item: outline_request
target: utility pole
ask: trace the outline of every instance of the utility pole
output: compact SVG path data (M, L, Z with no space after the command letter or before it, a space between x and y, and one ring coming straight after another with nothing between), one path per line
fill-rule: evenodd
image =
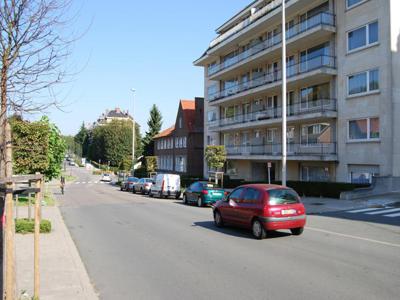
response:
M132 122L133 126L132 131L132 176L134 176L135 168L135 129L136 129L134 117L134 97L136 90L133 88L131 88L131 91L133 95L132 100L133 100L132 107L133 108L132 113Z
M282 185L286 187L287 175L287 102L286 95L287 97L286 76L286 27L285 4L285 0L282 0Z

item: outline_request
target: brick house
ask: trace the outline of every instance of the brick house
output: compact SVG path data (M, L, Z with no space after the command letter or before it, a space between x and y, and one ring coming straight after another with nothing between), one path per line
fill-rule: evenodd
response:
M203 135L204 125L204 98L200 98L196 97L195 100L180 100L176 121L174 125L164 130L154 137L154 153L157 158L158 166L157 172L164 172L173 173L190 176L202 176L203 169L204 141Z

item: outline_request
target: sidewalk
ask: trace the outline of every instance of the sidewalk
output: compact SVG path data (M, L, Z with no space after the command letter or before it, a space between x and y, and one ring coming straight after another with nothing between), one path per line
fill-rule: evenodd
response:
M41 234L40 241L40 274L41 278L40 295L40 299L52 299L90 300L98 299L85 268L82 262L75 245L63 220L58 207L42 207L42 218L51 220L52 226L52 232L49 234ZM20 296L22 291L26 291L32 298L33 294L33 234L27 235L16 234L16 252L17 274L17 295ZM27 207L19 207L19 218L27 216Z
M351 200L344 200L328 198L308 197L302 197L302 201L306 208L307 214L318 214L346 210L358 209L372 207L384 207L388 205L393 203L400 202L400 196L383 196L381 197L376 197L363 199Z

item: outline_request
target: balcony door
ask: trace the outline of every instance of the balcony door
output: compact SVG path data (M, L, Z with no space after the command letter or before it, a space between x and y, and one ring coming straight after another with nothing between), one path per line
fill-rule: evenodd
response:
M287 130L287 154L294 154L295 150L295 127L288 127Z
M295 115L294 114L294 109L295 104L294 91L289 91L287 94L287 116Z
M267 99L267 108L268 116L271 118L277 118L277 112L278 100L278 96L269 96Z
M307 72L323 66L329 65L329 42L327 42L314 47L308 49L300 53L300 72Z
M251 150L250 137L250 135L248 131L246 131L242 133L242 153L246 155L250 154Z
M242 105L243 113L243 119L246 123L247 122L251 120L251 107L250 103L246 103Z
M277 154L279 153L279 147L280 149L278 142L278 129L276 128L270 128L268 129L267 130L267 138L266 153Z

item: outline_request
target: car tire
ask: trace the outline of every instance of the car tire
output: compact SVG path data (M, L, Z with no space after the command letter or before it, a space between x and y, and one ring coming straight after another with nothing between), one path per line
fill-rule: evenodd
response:
M201 197L198 197L197 202L197 206L199 207L203 207L204 203L203 205L203 201Z
M144 191L142 187L140 190L140 192L143 196L144 195Z
M182 200L184 205L187 205L188 204L187 199L187 197L185 193L183 196L183 200Z
M267 237L267 233L263 225L259 219L255 219L252 223L252 233L255 238L261 240Z
M302 234L304 230L304 227L300 227L298 228L294 228L290 229L290 230L292 234L293 235L294 235L298 236Z
M164 197L163 196L162 191L160 191L158 196L160 199Z
M176 192L175 199L177 199L177 201L180 197L181 193L179 191L177 194Z
M153 198L154 195L153 195L151 190L150 189L148 196L149 194L149 197Z
M224 226L224 224L221 213L217 210L215 210L213 214L214 216L214 224L218 227L220 228Z

